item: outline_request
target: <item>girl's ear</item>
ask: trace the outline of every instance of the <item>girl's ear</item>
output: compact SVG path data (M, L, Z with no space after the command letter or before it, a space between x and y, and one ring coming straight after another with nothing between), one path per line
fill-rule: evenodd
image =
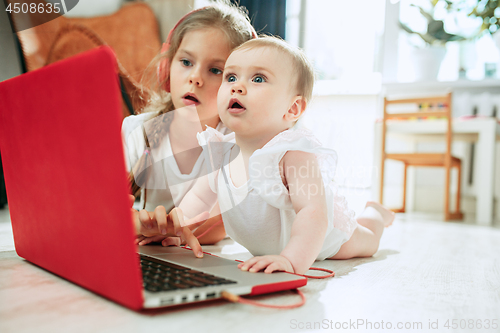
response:
M298 120L305 110L307 103L303 96L296 96L293 101L293 102L288 110L284 116L284 119L288 121L294 121Z

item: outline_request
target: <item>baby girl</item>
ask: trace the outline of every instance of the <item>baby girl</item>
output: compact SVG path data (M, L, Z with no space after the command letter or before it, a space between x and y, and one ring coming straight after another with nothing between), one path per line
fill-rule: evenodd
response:
M339 195L333 182L333 176L337 158L335 151L323 147L310 131L303 127L301 118L311 97L314 79L312 66L301 51L274 37L260 37L246 42L234 50L226 61L217 100L220 119L233 133L225 135L209 127L197 136L210 165L210 173L199 180L178 207L191 216L211 210L213 205L218 202L227 234L250 251L254 257L239 265L240 269L255 272L287 271L304 274L315 260L334 259L343 259L372 256L377 251L384 228L391 225L395 214L376 202L368 202L362 214L355 219L354 212L348 209L346 199Z

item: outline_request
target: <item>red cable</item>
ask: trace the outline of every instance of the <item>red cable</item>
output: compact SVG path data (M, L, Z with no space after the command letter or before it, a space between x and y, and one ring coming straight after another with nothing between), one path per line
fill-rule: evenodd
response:
M225 299L232 302L236 302L244 304L254 305L255 306L271 308L280 309L289 309L299 307L305 304L306 299L304 295L300 290L296 289L295 290L299 295L301 297L301 301L295 304L287 305L276 305L260 303L258 302L249 300L225 291L222 292L221 296Z
M301 297L301 301L297 303L289 305L271 305L249 300L228 292L224 290L221 295L223 298L231 302L235 302L257 306L261 307L281 309L289 309L299 307L305 304L306 299L303 293L300 290L296 289L295 290L299 295ZM324 268L311 267L310 270L315 270L322 271L330 273L323 276L316 276L295 274L301 276L308 278L317 279L322 279L335 276L335 272L331 270ZM240 261L239 259L235 261Z
M243 298L237 295L224 291L222 292L221 296L225 299L231 302L235 302L257 306L262 307L280 309L290 309L299 307L305 304L306 299L303 293L300 290L296 289L295 290L301 298L301 301L295 304L287 305L273 305L261 303ZM313 279L322 279L336 276L335 275L335 272L324 268L310 267L309 270L313 270L322 271L329 273L329 274L322 276L295 274L297 275ZM195 238L199 239L205 235L214 228L223 222L221 219L210 227L200 235ZM186 246L184 246L185 249L190 249ZM203 253L211 255L210 253L204 252ZM242 262L244 261L237 260L236 261Z
M309 270L313 270L322 271L329 273L329 274L321 276L307 275L300 275L307 278L318 279L322 279L326 278L333 277L335 276L335 272L331 270L323 268L314 267L310 267Z

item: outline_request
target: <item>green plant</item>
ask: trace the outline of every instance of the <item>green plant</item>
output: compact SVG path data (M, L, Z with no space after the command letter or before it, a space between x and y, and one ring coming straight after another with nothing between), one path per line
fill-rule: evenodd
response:
M447 4L447 8L449 12L462 12L467 13L466 15L470 17L479 19L478 26L478 31L475 37L477 37L485 33L494 33L500 29L500 0L446 0Z
M483 21L481 28L480 33L487 31L492 34L499 30L500 26L500 21L499 23L500 15L500 1L496 0L479 0L476 4L469 16L474 16L482 19Z
M466 39L462 36L451 34L445 31L444 26L444 22L441 20L435 20L432 13L425 10L421 7L413 4L410 5L419 8L420 13L425 17L428 23L426 33L417 32L413 30L400 21L400 27L410 34L415 34L419 35L426 44L431 45L439 45L444 46L445 43L452 41L458 41ZM441 0L430 0L433 10L437 3ZM446 1L447 5L450 6L452 2Z

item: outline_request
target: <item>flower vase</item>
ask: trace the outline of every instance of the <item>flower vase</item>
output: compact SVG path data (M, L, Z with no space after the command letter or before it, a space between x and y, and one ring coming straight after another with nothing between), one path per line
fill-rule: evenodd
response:
M446 54L446 48L439 46L430 46L425 48L415 48L411 54L413 65L414 63L415 81L432 81L436 80L443 60Z

